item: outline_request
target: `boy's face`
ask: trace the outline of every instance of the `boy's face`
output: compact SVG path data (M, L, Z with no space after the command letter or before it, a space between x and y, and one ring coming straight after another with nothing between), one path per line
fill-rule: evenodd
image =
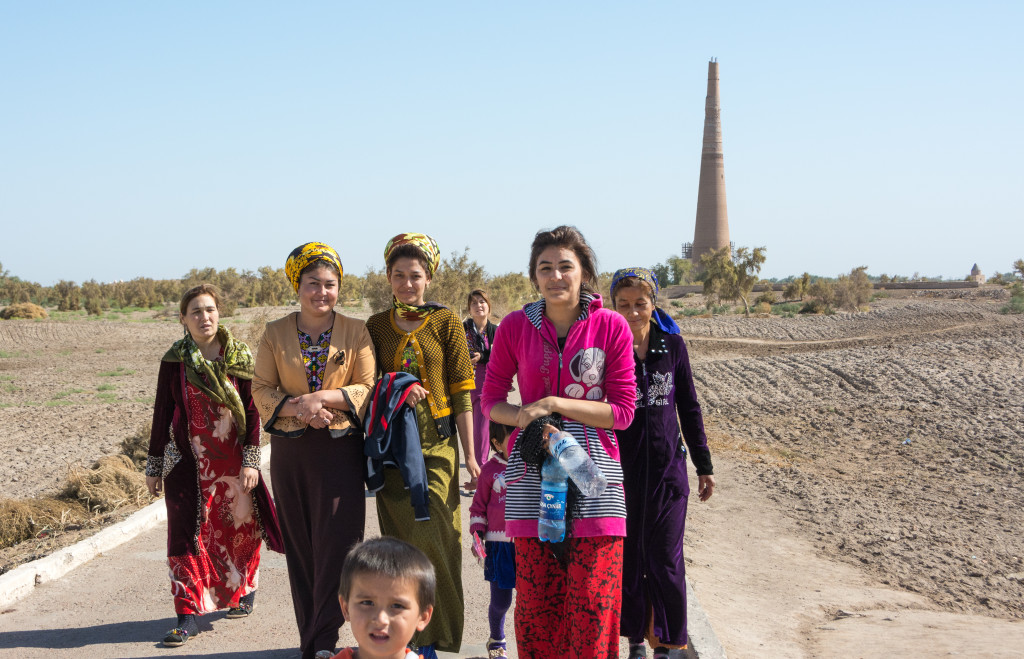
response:
M416 631L421 631L427 626L432 614L432 607L421 610L418 603L416 585L409 580L396 580L384 575L364 574L354 576L348 599L340 599L344 616L350 622L353 634L358 642L360 659L404 659L406 647Z

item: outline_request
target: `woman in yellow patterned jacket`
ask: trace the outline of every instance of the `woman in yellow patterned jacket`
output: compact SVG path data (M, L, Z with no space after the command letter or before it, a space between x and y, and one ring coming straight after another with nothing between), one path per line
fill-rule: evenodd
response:
M458 652L462 641L464 606L461 573L461 521L458 482L459 457L458 442L462 447L466 467L471 479L466 488L473 488L480 469L474 454L470 392L474 387L474 376L462 323L453 311L441 305L424 302L425 291L441 260L437 243L425 234L405 233L394 237L385 248L386 273L393 293L392 308L370 317L366 324L375 347L378 369L382 372L408 372L418 377L422 385L413 385L405 402L415 409L428 480L430 520L416 521L409 497L398 469L385 469L385 486L376 496L381 535L395 536L417 546L431 559L437 574L437 602L430 625L413 639L425 659L435 656L435 650Z

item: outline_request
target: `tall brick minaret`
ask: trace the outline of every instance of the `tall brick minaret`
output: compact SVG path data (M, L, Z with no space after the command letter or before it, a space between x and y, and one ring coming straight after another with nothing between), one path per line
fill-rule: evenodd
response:
M730 245L724 174L724 158L722 142L721 111L719 92L719 66L714 57L709 63L704 129L694 237L690 257L698 270L700 257L704 253Z

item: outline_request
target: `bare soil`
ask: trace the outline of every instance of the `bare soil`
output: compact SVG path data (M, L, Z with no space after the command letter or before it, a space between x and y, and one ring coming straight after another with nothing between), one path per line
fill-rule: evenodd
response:
M715 459L719 488L708 504L693 503L687 539L688 575L730 655L839 656L920 656L923 642L940 629L948 643L955 633L987 643L983 656L1012 656L1009 638L1024 642L1024 539L1024 491L1020 486L1024 454L1024 317L1000 315L1001 290L981 288L969 291L906 292L872 302L870 312L827 316L682 318ZM70 467L120 450L120 441L149 421L159 357L180 334L180 325L142 312L126 321L0 321L0 494L4 498L38 496L56 489ZM242 310L228 325L244 336L255 310ZM886 652L874 652L862 645L868 636L884 639Z

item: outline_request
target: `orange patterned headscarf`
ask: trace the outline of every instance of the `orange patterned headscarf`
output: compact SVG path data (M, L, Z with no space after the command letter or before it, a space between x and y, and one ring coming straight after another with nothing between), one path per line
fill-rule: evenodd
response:
M337 252L331 247L325 243L319 242L308 242L297 247L289 254L285 266L285 272L296 292L298 292L301 272L308 266L316 261L323 261L337 268L340 278L343 273L343 267Z
M384 251L385 261L386 263L395 248L405 245L413 245L423 254L428 276L433 277L440 263L440 254L437 242L431 237L421 233L401 233L392 238L387 244Z

